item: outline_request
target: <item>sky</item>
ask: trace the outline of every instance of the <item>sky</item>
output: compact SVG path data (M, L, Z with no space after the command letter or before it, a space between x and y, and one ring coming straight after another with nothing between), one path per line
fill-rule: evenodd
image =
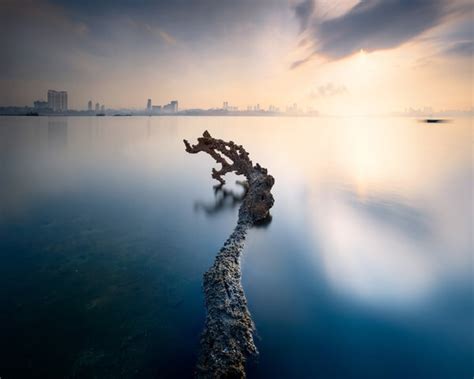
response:
M46 98L47 89L68 90L70 108L85 109L89 100L115 108L125 107L144 108L149 97L156 104L163 104L177 98L181 108L220 108L225 101L244 110L249 105L285 107L295 103L303 110L311 109L334 115L380 114L412 108L431 107L435 110L472 109L473 103L474 4L469 0L370 0L366 1L346 0L102 0L1 0L0 5L0 101L0 105L32 105L33 101Z

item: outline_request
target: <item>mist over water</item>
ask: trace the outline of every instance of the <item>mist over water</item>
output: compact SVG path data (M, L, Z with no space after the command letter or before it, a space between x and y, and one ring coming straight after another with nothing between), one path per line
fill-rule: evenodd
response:
M258 162L276 178L271 224L250 230L243 259L243 284L257 331L256 343L261 356L249 366L248 378L401 378L466 378L473 374L472 191L472 119L455 119L448 123L430 126L409 118L99 117L1 117L0 128L0 377L141 377L192 377L205 312L200 280L236 223L238 207L233 197L215 199L210 173L214 162L207 156L185 154L182 139L195 140L206 129L215 137L244 145L254 163ZM241 191L231 178L228 188Z

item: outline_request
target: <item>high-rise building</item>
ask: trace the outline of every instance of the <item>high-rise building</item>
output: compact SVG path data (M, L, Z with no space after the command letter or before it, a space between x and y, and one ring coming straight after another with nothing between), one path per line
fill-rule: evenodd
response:
M269 107L269 112L279 112L279 108L275 106L271 105Z
M52 109L55 112L63 112L68 110L68 95L66 91L62 91L48 90L47 97L48 95L48 107Z
M101 112L103 113L105 110L105 105L101 105Z
M178 112L178 101L176 100L172 100L174 101L171 101L172 112L174 113Z
M153 100L149 99L147 101L147 111L151 111L152 109L152 101Z
M66 91L61 91L60 94L60 100L61 108L63 111L67 111L68 109L68 95Z
M89 100L88 105L88 110L89 112L92 111L92 102L93 101Z
M95 111L98 112L99 112L100 108L100 104L97 102L95 105Z
M178 111L178 102L177 100L173 100L168 104L164 105L162 109L164 113L177 113Z
M223 107L221 108L225 111L229 111L233 112L238 111L238 107L236 106L229 105L228 101L224 101L226 102L223 102Z

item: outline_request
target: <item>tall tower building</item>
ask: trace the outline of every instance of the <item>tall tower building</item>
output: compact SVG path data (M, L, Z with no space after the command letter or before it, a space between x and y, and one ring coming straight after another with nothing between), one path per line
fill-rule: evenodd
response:
M95 105L95 111L98 112L99 112L100 108L100 104L97 102Z
M90 99L88 103L88 108L87 108L89 112L92 111L92 102Z
M149 113L152 109L152 101L153 100L149 99L147 101L147 106L146 108L148 112L149 110Z

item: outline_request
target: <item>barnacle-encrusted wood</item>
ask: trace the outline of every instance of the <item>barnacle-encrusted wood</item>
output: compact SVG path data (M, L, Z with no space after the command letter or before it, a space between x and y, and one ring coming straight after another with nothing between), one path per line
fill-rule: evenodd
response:
M231 171L245 176L248 182L247 191L239 211L239 217L237 225L218 254L212 266L204 275L204 290L207 313L204 331L201 340L201 349L197 366L197 377L202 378L245 378L245 364L247 356L257 354L257 349L253 340L254 325L247 307L247 301L241 283L240 255L243 249L247 230L257 222L265 220L269 215L269 210L274 202L273 197L270 191L274 183L274 178L268 174L266 169L257 164L253 166L248 154L243 147L234 143L212 138L206 130L202 137L198 138L198 144L192 146L185 140L186 151L190 153L206 152L223 166L218 170L212 169L212 177L218 180L221 186L225 184L224 175Z
M216 162L221 164L221 169L212 168L212 177L220 182L221 186L225 184L224 175L230 172L234 172L239 175L244 175L248 182L249 189L239 212L239 220L245 220L253 223L261 221L267 218L269 214L269 209L273 206L274 200L270 191L274 183L274 178L268 174L266 169L257 164L254 167L248 153L241 145L237 145L232 141L228 142L211 137L208 131L205 131L202 137L198 138L198 144L194 145L190 145L188 141L184 140L187 152L194 154L200 152L205 152L214 158Z

